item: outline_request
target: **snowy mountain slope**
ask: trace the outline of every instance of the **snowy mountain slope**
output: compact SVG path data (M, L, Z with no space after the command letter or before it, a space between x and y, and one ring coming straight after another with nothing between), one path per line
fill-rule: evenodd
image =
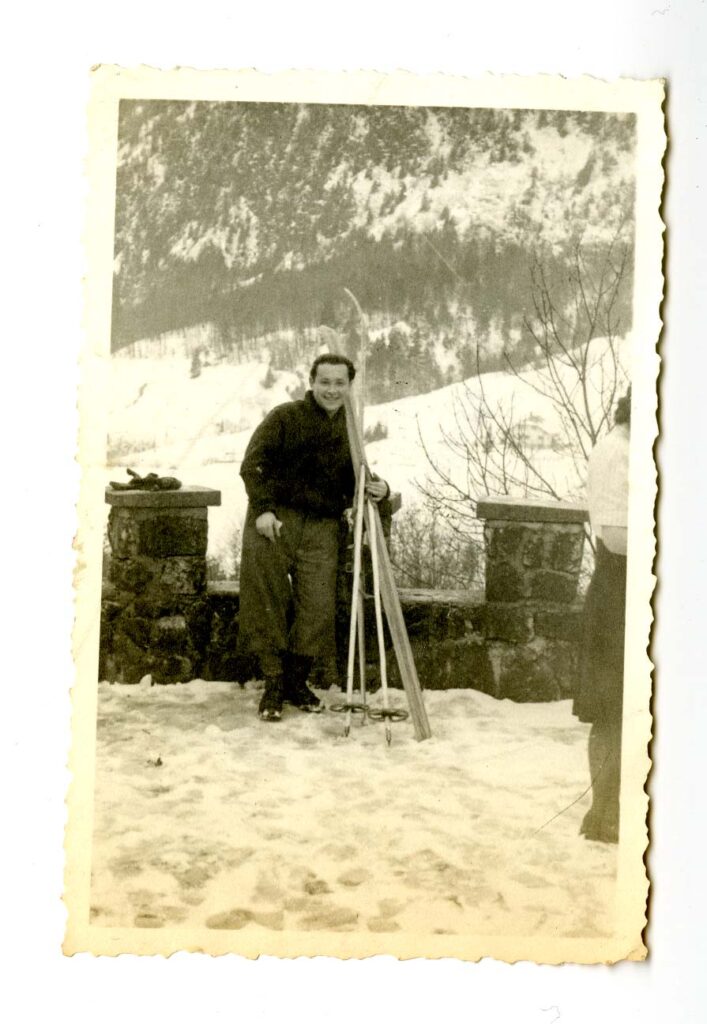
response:
M629 115L561 111L401 108L135 101L121 106L114 291L113 348L120 348L142 338L207 322L230 350L272 331L310 328L324 322L336 327L338 297L344 284L353 288L372 317L382 316L387 323L421 317L437 331L452 305L488 324L528 313L527 255L542 249L553 273L561 272L567 252L578 238L590 249L605 246L622 224L632 239L635 124Z

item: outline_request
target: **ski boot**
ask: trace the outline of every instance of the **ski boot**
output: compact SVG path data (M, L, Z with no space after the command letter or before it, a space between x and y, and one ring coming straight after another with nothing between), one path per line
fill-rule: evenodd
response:
M258 712L259 718L264 721L280 721L282 717L283 703L283 680L281 676L265 677L265 687L260 702Z
M283 716L284 681L280 658L274 655L261 655L260 660L260 667L265 683L265 687L260 698L260 704L258 708L258 718L263 722L279 722Z
M301 710L310 713L319 713L324 710L324 705L306 684L313 661L312 657L299 655L289 655L286 662L286 666L284 686L284 700Z

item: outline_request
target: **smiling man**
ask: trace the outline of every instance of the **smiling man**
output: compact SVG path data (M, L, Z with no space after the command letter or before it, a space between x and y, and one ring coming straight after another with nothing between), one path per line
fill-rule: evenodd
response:
M333 654L337 561L342 513L352 504L355 481L348 443L344 404L356 371L348 358L326 353L315 360L310 373L310 389L303 399L278 406L262 422L250 440L241 469L249 501L243 539L240 585L239 649L257 654L266 684L258 713L264 721L279 721L284 700L305 711L322 711L321 701L305 684L314 658ZM369 496L378 502L389 493L386 482L374 479L366 486Z

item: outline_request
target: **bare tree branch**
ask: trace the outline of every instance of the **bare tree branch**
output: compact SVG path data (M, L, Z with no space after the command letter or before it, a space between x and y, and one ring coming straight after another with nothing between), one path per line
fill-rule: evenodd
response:
M569 277L562 282L552 281L543 253L535 253L529 268L532 296L532 313L523 320L526 335L533 345L534 356L523 365L504 348L502 360L509 374L525 389L553 408L560 429L552 444L552 453L566 458L571 469L561 479L533 445L528 434L528 417L519 420L512 400L491 399L482 369L479 342L475 345L476 377L464 383L453 398L451 426L440 427L439 437L451 460L444 466L431 451L418 424L420 442L429 470L427 480L416 482L421 495L438 516L443 517L450 535L462 537L479 524L475 518L475 500L481 493L516 494L561 500L577 494L583 486L588 455L598 438L609 428L616 398L626 379L618 351L619 303L630 280L631 246L623 240L629 220L624 218L604 251L586 249L581 240L574 242L569 258ZM458 277L453 267L443 260L448 269Z

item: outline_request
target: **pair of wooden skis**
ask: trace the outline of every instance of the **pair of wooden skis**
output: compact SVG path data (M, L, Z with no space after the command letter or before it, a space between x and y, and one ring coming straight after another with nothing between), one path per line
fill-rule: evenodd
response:
M383 611L387 620L416 738L422 740L430 738L431 732L397 590L377 504L366 496L366 483L372 479L363 444L362 424L365 389L365 356L367 333L365 317L355 296L345 289L356 308L361 326L361 351L357 409L348 395L345 404L348 439L356 480L354 519L354 549L353 582L347 673L347 700L341 708L346 714L345 735L349 734L352 714L362 712L375 720L382 720L385 724L387 743L391 742L390 722L407 718L407 712L389 707L383 620ZM376 625L379 654L382 707L371 710L366 704L364 608L361 574L364 526L370 545ZM359 664L359 700L354 700L354 666L357 647Z

